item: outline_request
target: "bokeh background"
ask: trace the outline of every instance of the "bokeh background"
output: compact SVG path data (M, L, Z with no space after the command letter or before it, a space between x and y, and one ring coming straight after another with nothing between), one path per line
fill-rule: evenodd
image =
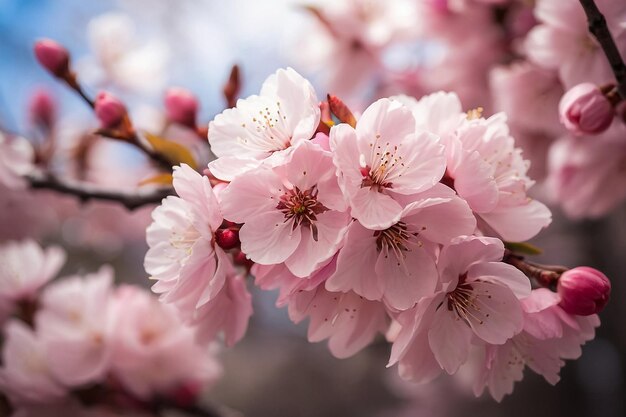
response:
M93 95L101 87L112 90L129 104L134 118L149 127L159 120L163 91L169 86L182 86L195 92L201 101L200 120L205 124L225 107L221 89L233 64L241 66L243 78L242 97L257 92L264 79L278 68L289 65L311 78L320 96L327 92L317 75L299 66L295 53L312 22L297 0L162 0L0 0L0 127L28 136L34 134L28 124L28 101L42 87L51 92L59 104L59 139L69 141L98 124L82 102L63 86L58 84L36 64L31 49L34 40L46 36L57 40L71 49L80 77ZM624 387L626 346L626 210L623 206L601 221L569 222L554 207L555 223L533 242L545 250L538 261L568 265L589 265L602 270L613 280L612 302L601 315L602 323L595 340L585 346L582 358L562 369L562 381L554 388L529 371L512 395L499 404L486 397L475 399L462 375L457 378L442 378L427 386L410 386L397 379L395 369L385 369L389 348L382 340L354 357L342 361L332 357L324 345L306 342L306 323L292 325L285 311L274 308L276 294L254 290L255 313L246 339L237 346L222 353L226 376L206 397L251 417L301 416L418 417L493 416L532 417L621 417L626 415L626 393ZM142 233L149 222L150 207L130 213L114 205L101 203L81 205L69 198L60 198L45 192L26 197L0 189L0 241L33 236L44 242L59 242L71 252L66 272L91 271L104 262L114 264L119 280L150 285L141 265L147 247ZM142 163L140 156L123 146L111 146L98 153L96 176L106 182L123 182L140 173L131 166ZM116 54L126 54L123 72L104 65ZM420 54L413 48L407 48L406 54Z

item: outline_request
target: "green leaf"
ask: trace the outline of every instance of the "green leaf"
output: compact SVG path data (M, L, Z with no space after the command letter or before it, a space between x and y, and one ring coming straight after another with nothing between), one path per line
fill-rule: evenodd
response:
M515 253L529 255L538 255L544 251L540 248L527 242L504 242L505 247L511 251Z

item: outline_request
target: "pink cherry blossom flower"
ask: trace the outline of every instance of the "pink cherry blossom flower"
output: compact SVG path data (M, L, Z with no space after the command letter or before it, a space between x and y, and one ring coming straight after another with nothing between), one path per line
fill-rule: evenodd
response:
M220 195L224 217L230 221L244 224L240 230L241 249L252 261L265 265L270 265L285 262L290 271L300 277L306 277L334 255L340 244L350 219L344 199L339 188L331 155L315 144L305 141L297 145L282 165L274 167L262 166L235 178Z
M329 92L344 97L362 97L371 82L384 75L388 71L383 62L383 53L397 43L412 39L416 31L415 18L415 4L410 0L351 0L347 1L326 1L311 7L313 16L317 20L314 26L304 32L302 37L292 49L296 59L306 68L320 73Z
M353 291L369 300L380 300L394 310L405 310L414 306L422 297L433 295L438 282L438 275L435 263L437 244L448 244L453 239L460 235L472 234L476 227L476 221L468 205L455 195L454 191L440 183L430 190L416 196L411 196L412 201L402 211L399 221L386 229L375 231L365 228L358 222L353 222L348 229L343 247L339 253L336 272L326 281L326 289L330 291Z
M112 360L112 372L130 392L142 399L147 399L157 394L164 394L190 382L200 383L205 386L218 378L221 372L221 368L208 348L196 343L194 330L190 327L182 325L173 306L160 303L147 292L133 286L123 286L117 289L114 300L115 330L111 338Z
M560 380L559 371L564 365L564 359L577 359L582 353L580 346L594 337L595 329L600 324L597 314L585 317L569 315L558 306L560 299L559 295L543 288L532 291L529 297L522 300L522 305L524 312L524 330L502 345L486 345L479 372L476 377L474 391L478 397L486 387L494 399L501 401L504 396L512 392L514 383L521 380L526 366L542 376L553 386Z
M380 99L366 109L354 129L345 123L331 128L330 138L333 160L337 167L340 185L350 204L352 215L365 227L378 230L387 229L399 221L404 206L400 202L402 196L424 191L435 185L443 175L445 168L443 148L433 134L415 130L415 121L409 109L397 101L386 99Z
M510 136L505 114L499 113L487 119L480 118L466 121L457 132L459 139L448 145L448 173L454 180L454 187L486 224L505 240L520 241L527 240L534 236L551 222L551 212L545 205L529 197L526 192L535 183L526 174L530 163L522 158L521 149L515 147L514 139ZM471 174L472 169L479 174Z
M26 139L17 136L9 137L0 131L0 183L11 188L21 188L25 185L25 181L20 177L28 173L33 169L34 153L32 146Z
M527 191L534 183L526 174L529 163L522 158L520 149L515 147L514 139L510 135L505 115L500 113L488 118L462 117L457 113L461 106L458 97L454 94L447 94L439 92L423 98L417 102L401 97L394 98L404 102L414 113L418 129L428 129L441 137L444 144L447 161L446 174L442 182L453 187L461 198L465 199L482 222L479 226L488 234L495 233L506 240L519 241L526 240L534 236L551 221L551 214L545 205L527 196ZM455 120L459 124L453 129Z
M626 132L626 127L621 123L615 123L608 131L602 134L589 137L584 136L575 138L564 137L559 140L551 147L549 155L549 170L547 184L554 201L562 207L566 215L572 218L599 217L604 215L616 207L626 196L626 156L626 144L623 139Z
M609 64L600 46L588 30L587 20L583 9L577 0L538 0L535 9L535 16L540 24L530 31L526 40L525 48L530 60L536 64L545 68L558 70L560 78L567 89L579 83L590 82L599 85L614 81L614 76L611 71ZM626 53L626 27L622 24L626 18L626 3L618 1L606 0L597 0L597 5L606 18L610 30L622 55Z
M108 341L113 331L111 308L111 288L113 281L113 270L109 267L103 267L97 272L83 276L74 276L63 279L47 287L40 298L41 308L37 313L35 319L36 326L47 356L52 374L66 386L76 386L101 380L109 370L111 353Z
M264 289L280 288L280 295L277 301L277 307L288 306L289 316L295 324L310 316L307 339L311 342L317 342L327 339L330 351L335 357L345 358L353 355L371 343L376 335L387 328L387 311L382 303L367 300L352 291L344 293L330 292L324 288L324 282L336 269L336 257L334 259L307 279L296 277L283 265L275 265L271 266L255 265L253 271L256 277L257 285Z
M217 116L209 125L209 141L212 151L218 158L209 164L210 173L223 180L229 181L238 175L259 165L262 160L272 157L271 161L279 164L287 148L300 142L312 138L319 123L320 117L319 103L312 85L292 68L278 70L265 81L259 95L238 100L236 107L226 110Z
M66 254L60 247L54 246L43 249L35 240L26 240L22 242L10 242L0 246L0 303L9 305L19 300L34 300L39 289L55 277L65 262Z
M0 390L8 395L14 404L48 403L58 401L66 395L66 390L53 375L50 369L51 359L46 353L41 341L35 333L25 325L17 321L10 321L4 328L4 345L2 349L2 365L0 369Z
M389 364L400 363L400 375L404 378L420 381L427 381L437 376L442 368L450 374L455 373L461 365L467 361L471 342L473 338L492 344L501 345L523 330L522 308L518 299L530 295L530 282L522 272L510 265L500 262L504 252L502 241L492 238L466 237L459 238L450 245L443 248L438 260L441 287L435 295L422 299L414 309L401 313L398 318L401 328L394 341Z
M219 333L223 333L225 344L230 347L242 339L246 332L249 320L253 312L251 295L247 289L245 276L238 274L231 268L224 285L214 299L198 308L189 322L196 327L199 341L205 343L214 339Z
M157 282L151 289L160 295L163 302L176 304L183 317L190 317L196 309L215 297L223 287L229 263L226 253L215 243L214 234L222 223L222 215L208 178L202 176L186 165L174 168L173 184L178 196L167 197L153 212L153 223L147 228L147 241L150 248L146 255L144 265L147 271Z

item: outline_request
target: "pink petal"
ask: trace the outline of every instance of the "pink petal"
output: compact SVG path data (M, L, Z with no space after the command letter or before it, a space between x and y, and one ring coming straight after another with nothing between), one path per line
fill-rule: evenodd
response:
M292 255L298 246L301 240L301 227L293 229L292 222L285 222L283 213L276 211L271 211L260 215L255 216L243 225L239 233L242 251L251 259L255 262L266 265L270 265L283 262Z

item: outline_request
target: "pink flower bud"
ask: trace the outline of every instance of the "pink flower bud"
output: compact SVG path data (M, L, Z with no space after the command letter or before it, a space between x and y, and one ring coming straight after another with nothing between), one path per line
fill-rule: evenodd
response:
M577 85L569 90L562 98L559 105L559 110L561 123L570 131L576 134L598 134L606 130L612 123L614 116L614 111L613 106L598 87L591 83L583 83Z
M35 55L39 63L50 72L57 77L62 77L69 72L69 52L64 46L50 39L41 39L36 42L34 48Z
M171 88L166 92L165 99L165 106L168 119L173 122L193 128L196 128L196 116L199 108L199 104L195 96L187 90L180 88Z
M236 247L240 244L238 231L229 229L219 229L215 234L216 243L225 250L228 250Z
M95 113L103 128L115 128L120 126L127 114L127 111L125 106L118 98L106 92L100 92L95 101Z
M28 108L30 122L35 126L39 126L50 129L54 123L56 112L56 104L52 96L47 90L39 89L30 97Z
M610 281L604 274L597 270L589 267L577 267L563 273L559 279L557 287L557 291L561 297L560 305L567 313L584 316L598 313L603 309L608 302L611 288Z

